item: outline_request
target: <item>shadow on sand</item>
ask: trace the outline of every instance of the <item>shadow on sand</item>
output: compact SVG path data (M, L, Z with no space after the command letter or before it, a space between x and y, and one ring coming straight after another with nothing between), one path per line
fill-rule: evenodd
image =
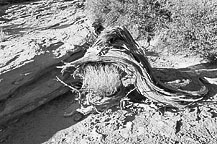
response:
M70 92L55 99L45 105L42 106L29 113L25 114L20 118L15 120L10 121L9 123L0 128L0 143L3 144L38 144L42 143L46 141L50 138L57 132L67 128L77 123L74 119L75 118L71 117L66 118L63 116L65 112L69 112L74 111L80 106L76 103L72 103L72 102L74 98L73 94Z
M204 85L208 88L208 94L203 97L205 98L191 106L194 107L206 104L212 104L217 103L217 65L212 64L208 63L203 63L185 68L176 69L166 68L158 69L160 68L153 69L154 73L161 81L166 83L173 87L180 88L180 89L193 91L200 90L201 86Z
M4 144L13 144L17 143L28 144L37 144L45 142L48 140L56 133L67 128L68 128L77 123L72 116L67 118L63 116L65 112L75 111L78 107L78 103L71 103L74 98L73 94L68 93L31 112L23 116L19 120L12 122L6 127L0 131L0 142ZM208 81L204 80L203 77L214 78L213 80L217 82L217 66L206 63L203 64L197 65L185 68L177 69L164 69L166 68L161 69L157 68L153 69L155 75L162 81L173 86L177 87L181 89L194 90L198 90L201 84L200 80L202 80L204 84L208 87L209 91L208 95L204 99L204 100L194 105L193 107L203 105L204 101L211 99L215 99L217 102L217 85L213 83L208 83ZM131 117L126 119L128 121L132 121L135 117ZM217 114L213 115L217 116Z

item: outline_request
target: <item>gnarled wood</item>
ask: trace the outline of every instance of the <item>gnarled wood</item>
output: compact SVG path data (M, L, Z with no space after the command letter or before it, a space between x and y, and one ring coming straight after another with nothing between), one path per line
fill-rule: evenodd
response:
M64 66L62 72L66 72L69 68L73 67L78 70L83 68L86 69L84 65L88 65L88 63L96 63L112 64L116 66L126 73L126 76L123 76L121 80L123 84L126 79L132 79L134 80L124 86L125 88L133 84L137 92L147 98L153 101L158 102L164 105L182 108L194 102L201 100L207 94L208 90L203 84L204 83L200 82L201 89L197 91L191 91L176 89L165 84L159 81L155 76L152 71L152 69L144 52L134 40L126 28L122 27L115 27L113 28L109 28L103 31L100 35L95 43L87 51L83 57L75 61L69 63ZM126 96L126 93L129 92L129 89L125 89L122 87L126 92L119 94L104 97L106 100L111 99L111 103L113 103L114 99L120 99ZM76 71L71 71L71 73L76 73Z

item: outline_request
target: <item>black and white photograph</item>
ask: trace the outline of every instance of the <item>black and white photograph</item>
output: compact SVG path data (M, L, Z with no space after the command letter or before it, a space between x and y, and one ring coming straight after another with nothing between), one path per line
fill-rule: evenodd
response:
M217 144L217 0L0 0L0 144Z

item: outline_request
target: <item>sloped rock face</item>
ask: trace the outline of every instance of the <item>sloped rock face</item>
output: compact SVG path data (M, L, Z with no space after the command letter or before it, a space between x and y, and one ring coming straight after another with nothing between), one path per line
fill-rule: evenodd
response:
M9 21L1 21L0 26L2 27L5 34L5 40L0 43L0 124L19 115L32 110L39 106L56 97L67 92L69 90L56 80L56 76L61 77L60 70L56 66L60 65L64 62L70 61L79 57L79 55L72 55L76 51L82 50L79 46L85 45L89 32L88 23L83 14L83 3L78 1L65 2L57 1L39 1L26 4L20 4L9 6L2 17L3 19L7 19Z

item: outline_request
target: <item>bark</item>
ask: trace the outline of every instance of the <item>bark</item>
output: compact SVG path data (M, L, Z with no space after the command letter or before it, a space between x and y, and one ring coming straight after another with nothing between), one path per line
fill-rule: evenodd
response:
M88 63L96 63L112 64L120 68L124 72L126 73L126 76L122 77L122 83L126 83L126 79L134 79L127 84L125 84L122 88L126 92L119 93L115 95L111 96L104 97L107 104L110 98L110 104L113 105L115 101L119 100L124 97L126 97L126 93L130 90L126 88L133 85L139 95L149 99L155 102L160 103L165 106L171 106L177 108L183 108L195 102L202 100L208 92L207 86L203 85L202 81L199 82L200 89L195 91L189 91L180 89L176 89L170 86L163 83L159 80L155 76L146 56L141 47L135 42L130 34L126 28L122 27L115 27L113 28L109 28L103 31L99 36L96 42L87 51L83 57L75 61L69 63L64 66L62 71L66 73L75 73L75 69L80 69L85 68L85 65L88 65ZM73 71L68 71L68 69L73 67L75 68Z

